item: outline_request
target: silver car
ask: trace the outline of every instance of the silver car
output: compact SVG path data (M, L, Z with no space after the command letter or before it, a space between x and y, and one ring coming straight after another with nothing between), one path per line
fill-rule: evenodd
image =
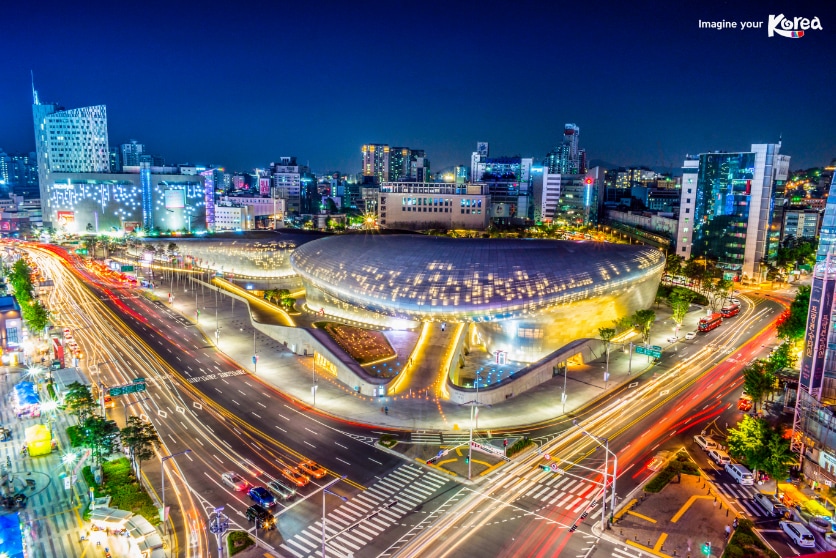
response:
M290 487L278 480L274 480L267 483L267 488L275 495L282 500L289 500L293 498L296 494L296 490L294 488Z
M222 473L221 478L222 482L234 490L240 492L246 491L250 484L246 480L237 473L230 471Z

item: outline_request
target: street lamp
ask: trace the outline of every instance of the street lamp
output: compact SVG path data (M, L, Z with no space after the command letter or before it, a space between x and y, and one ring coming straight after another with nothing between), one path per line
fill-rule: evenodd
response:
M566 392L567 382L568 367L568 363L563 363L564 375L564 380L562 398L562 414L565 414L565 409L567 396Z
M617 462L617 455L608 449L609 439L595 436L591 434L578 424L578 420L573 420L573 424L583 433L597 444L605 449L605 458L604 487L602 497L602 529L605 529L607 520L605 511L606 505L606 482L609 472L608 459L609 455L613 455L614 464L612 476L612 495L611 500L610 519L614 513L616 492ZM601 444L601 439L605 442Z
M317 383L316 370L315 366L316 364L316 352L314 351L312 367L312 386L313 406L316 407L316 394L318 387Z
M347 502L347 498L341 495L332 492L329 488L338 482L342 481L346 477L345 476L333 480L323 487L322 492L322 516L321 520L322 526L322 545L321 554L322 558L326 558L326 519L325 494L327 493L340 498L343 502Z
M65 466L67 473L69 477L70 499L71 505L74 505L75 496L74 493L74 477L73 472L71 467L75 462L79 456L74 452L70 452L62 456L62 461Z
M161 457L161 468L162 490L162 510L161 519L164 523L164 528L167 535L167 524L165 500L165 477L164 473L165 469L165 462L169 459L176 457L176 456L188 453L192 451L191 449L188 449L169 455Z
M218 558L222 558L223 552L223 546L221 540L228 529L229 525L229 518L224 513L223 515L224 505L213 510L210 515L209 527L209 531L215 535L218 548Z

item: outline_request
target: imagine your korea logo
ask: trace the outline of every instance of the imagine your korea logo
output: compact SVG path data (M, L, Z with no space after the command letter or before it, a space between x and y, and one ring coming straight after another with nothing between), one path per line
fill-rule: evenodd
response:
M768 22L768 36L772 37L776 34L789 38L800 38L804 36L806 30L810 29L815 30L822 30L821 22L817 16L811 20L807 18L797 17L790 19L786 18L782 13L778 15L770 15Z

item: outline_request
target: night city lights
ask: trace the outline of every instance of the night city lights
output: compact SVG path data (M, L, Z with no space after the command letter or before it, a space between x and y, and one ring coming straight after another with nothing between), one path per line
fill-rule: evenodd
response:
M0 465L0 558L318 558L775 557L836 552L836 146L829 71L834 52L832 11L814 2L589 4L577 3L158 3L92 5L46 1L4 10L5 68L0 97Z

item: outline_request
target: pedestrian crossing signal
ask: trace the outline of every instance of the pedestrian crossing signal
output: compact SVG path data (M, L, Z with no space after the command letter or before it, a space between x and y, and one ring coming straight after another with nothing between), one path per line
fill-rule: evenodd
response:
M578 527L577 524L573 524L569 530L570 533L574 532L577 528Z

